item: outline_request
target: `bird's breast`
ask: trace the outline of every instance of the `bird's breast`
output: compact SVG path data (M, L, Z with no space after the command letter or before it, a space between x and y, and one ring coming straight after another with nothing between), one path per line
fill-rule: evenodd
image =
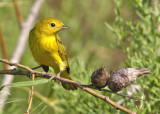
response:
M33 56L37 62L41 65L41 64L49 66L52 66L56 64L55 58L54 57L54 53L55 55L58 51L58 48L55 37L53 35L52 37L48 37L34 38L32 40L30 39L32 41L29 41L30 48Z

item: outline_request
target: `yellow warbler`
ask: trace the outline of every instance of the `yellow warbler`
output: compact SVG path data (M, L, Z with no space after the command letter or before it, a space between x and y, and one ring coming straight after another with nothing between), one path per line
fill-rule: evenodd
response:
M70 68L68 63L68 59L67 55L66 50L58 34L59 31L64 29L68 29L70 27L65 26L61 21L55 18L45 18L36 24L34 28L30 31L29 38L29 46L33 56L36 61L39 65L41 65L45 72L48 72L49 68L49 66L52 67L57 75L67 79L69 79L71 80L70 72ZM62 82L62 86L66 89L69 90L73 90L77 89L74 85L63 83Z

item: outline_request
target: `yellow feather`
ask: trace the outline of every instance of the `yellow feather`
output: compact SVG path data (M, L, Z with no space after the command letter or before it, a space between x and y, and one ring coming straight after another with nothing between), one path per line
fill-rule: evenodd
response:
M58 35L58 32L63 29L66 28L67 28L62 22L57 19L53 18L45 18L35 25L35 27L30 31L29 38L29 46L33 56L35 60L39 65L43 65L52 67L55 71L56 73L60 73L58 72L62 71L60 75L61 77L66 78L71 80L70 74L69 71L69 67L67 54L64 46L63 43ZM63 84L62 82L62 85L65 89L70 90L70 89L75 91L76 87L70 84Z

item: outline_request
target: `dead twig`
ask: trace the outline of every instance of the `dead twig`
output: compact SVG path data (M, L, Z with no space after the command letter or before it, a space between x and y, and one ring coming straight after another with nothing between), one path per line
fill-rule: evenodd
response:
M14 6L16 13L17 18L19 25L20 29L21 27L23 22L22 19L20 11L16 0L13 0Z
M97 89L95 90L97 90L111 93L124 97L135 100L143 100L145 99L136 98L133 96L131 96L119 93L105 89L100 88L100 89L95 87L92 85L82 85L89 88Z
M30 98L29 102L28 107L25 113L28 114L29 114L29 112L31 108L33 96L34 86L32 84L31 89ZM32 74L32 80L33 82L35 78L35 74Z
M3 58L8 60L8 58L5 44L3 36L1 29L1 26L0 28L0 41L2 52ZM8 69L8 65L6 64L4 64L4 68L7 69Z

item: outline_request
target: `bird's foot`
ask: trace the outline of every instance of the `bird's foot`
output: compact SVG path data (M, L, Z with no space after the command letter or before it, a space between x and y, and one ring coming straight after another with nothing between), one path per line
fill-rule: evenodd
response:
M28 71L27 73L27 77L31 79L32 79L32 74L34 74ZM36 76L35 77L36 79Z
M45 77L46 72L42 72L42 77Z
M32 73L28 71L27 73L27 77L31 79L32 79Z
M32 73L28 71L27 74L27 78L28 76L31 80L32 78ZM39 68L42 67L41 65L33 68L30 69L34 70ZM36 79L36 76L35 77Z

